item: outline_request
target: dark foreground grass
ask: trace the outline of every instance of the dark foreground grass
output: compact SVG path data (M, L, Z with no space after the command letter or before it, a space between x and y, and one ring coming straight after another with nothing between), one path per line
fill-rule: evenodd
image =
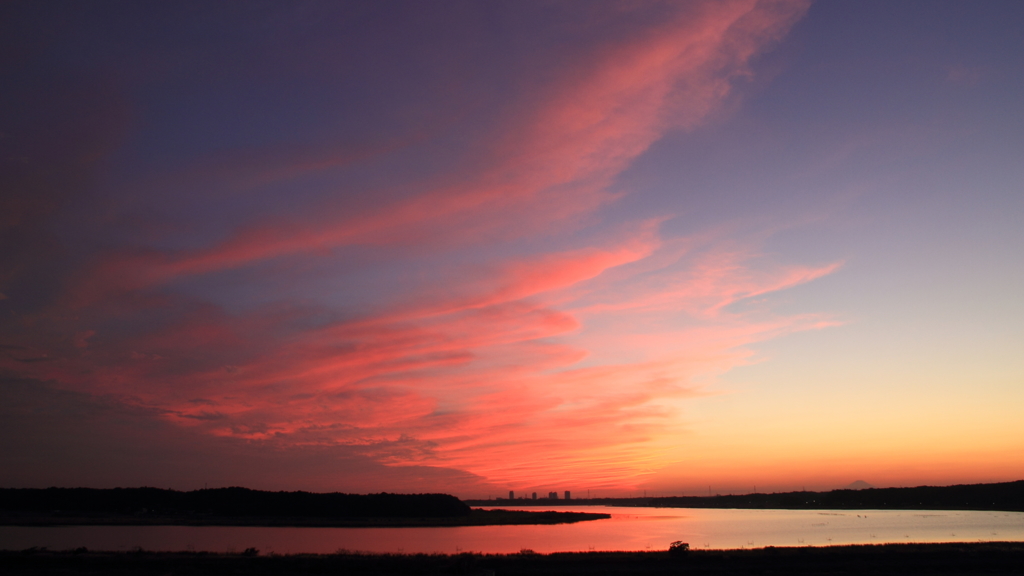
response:
M781 548L768 548L749 550L696 550L677 557L665 552L606 552L535 554L527 552L505 555L460 554L454 555L333 554L329 555L261 555L253 549L241 554L135 552L49 551L44 550L0 551L0 573L12 576L33 574L74 575L290 575L467 575L484 576L593 574L760 575L835 575L839 574L902 575L1024 574L1024 543L980 543L972 544L895 544L887 545Z

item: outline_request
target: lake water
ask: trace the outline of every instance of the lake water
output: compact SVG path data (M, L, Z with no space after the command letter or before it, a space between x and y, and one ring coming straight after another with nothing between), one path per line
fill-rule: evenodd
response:
M35 546L58 550L85 547L95 550L129 550L136 547L157 551L178 551L183 550L237 552L253 546L264 553L330 553L340 550L373 552L442 553L470 552L509 553L530 549L539 552L605 550L665 550L673 540L688 542L692 548L718 549L773 546L793 546L907 542L1024 541L1024 513L968 511L760 510L556 506L526 510L592 511L612 514L612 518L564 525L538 526L498 526L431 528L326 528L131 526L0 527L0 549L19 550Z

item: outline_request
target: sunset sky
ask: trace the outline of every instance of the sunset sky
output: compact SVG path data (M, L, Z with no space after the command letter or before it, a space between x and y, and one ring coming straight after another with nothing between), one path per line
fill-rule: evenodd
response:
M1024 2L736 0L649 2L499 2L6 2L0 12L0 487L152 485L180 489L235 485L274 490L446 492L465 497L564 490L601 496L833 489L861 479L879 487L1024 479Z

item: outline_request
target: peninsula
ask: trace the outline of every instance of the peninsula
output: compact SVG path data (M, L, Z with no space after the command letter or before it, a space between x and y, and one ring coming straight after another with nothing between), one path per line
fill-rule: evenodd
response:
M445 494L393 494L385 493L364 495L336 493L284 492L260 491L237 487L183 491L145 487L105 489L74 488L22 489L0 489L0 525L38 526L79 525L303 526L308 527L423 527L570 523L611 517L606 514L575 512L486 510L474 509L453 496Z

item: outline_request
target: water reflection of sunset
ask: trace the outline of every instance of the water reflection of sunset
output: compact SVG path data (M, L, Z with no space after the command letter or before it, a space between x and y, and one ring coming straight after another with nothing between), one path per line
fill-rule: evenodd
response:
M445 528L273 528L269 527L103 526L49 528L0 527L0 538L15 550L39 545L60 550L84 546L92 550L126 550L138 545L147 550L188 550L220 552L255 547L264 552L283 554L315 553L328 554L341 550L386 553L455 553L466 552L513 554L525 549L540 553L602 551L666 551L670 542L683 540L693 549L733 549L772 546L819 546L897 542L949 542L953 532L960 541L1024 541L1024 512L942 511L925 515L900 511L872 511L868 519L850 511L823 514L816 510L739 510L689 509L668 517L663 509L647 508L587 507L589 511L611 513L611 519L560 525L481 526ZM553 507L571 511L573 507Z

